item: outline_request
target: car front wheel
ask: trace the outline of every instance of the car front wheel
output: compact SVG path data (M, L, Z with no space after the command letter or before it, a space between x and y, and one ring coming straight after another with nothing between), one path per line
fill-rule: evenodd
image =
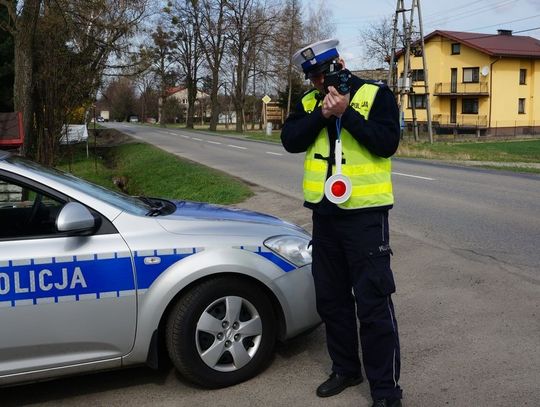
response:
M167 323L166 336L168 352L175 366L184 377L204 387L215 388L229 386L246 380L254 376L266 366L271 358L276 338L276 322L272 306L267 296L261 288L254 284L241 279L229 277L219 277L199 284L180 298L171 311Z

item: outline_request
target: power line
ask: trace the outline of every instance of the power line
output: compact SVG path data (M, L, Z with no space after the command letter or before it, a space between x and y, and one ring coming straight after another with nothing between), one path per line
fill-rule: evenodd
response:
M538 30L540 30L540 27L534 27L536 28L527 29L518 31L514 31L514 33L519 33L531 31Z
M514 20L503 22L486 26L474 28L465 31L476 30L487 28L498 26L505 24L511 23L528 20L534 18L540 17L540 14L539 14L532 16Z
M465 16L469 17L484 13L487 11L493 11L502 7L511 5L511 4L516 2L518 0L504 0L497 3L486 5L470 10L463 10L457 13L453 13L449 16L444 12L445 16L429 20L426 22L430 25L437 25L444 22L453 21L457 19L460 19Z

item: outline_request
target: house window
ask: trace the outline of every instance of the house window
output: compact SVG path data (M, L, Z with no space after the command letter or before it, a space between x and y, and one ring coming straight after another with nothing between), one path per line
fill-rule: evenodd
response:
M525 98L519 98L518 101L518 113L521 114L525 114Z
M451 54L454 55L459 55L460 53L460 43L454 43L452 44L451 45Z
M462 102L462 114L478 114L478 98L473 98L475 99L463 99Z
M480 68L477 67L473 68L463 68L463 83L478 83L479 81L479 69Z
M427 102L427 98L425 94L410 94L409 97L409 106L410 110L414 105L415 109L426 109Z
M422 69L413 69L411 72L411 77L413 82L424 81L425 81L424 70Z
M527 70L525 69L520 69L519 78L519 84L521 85L525 85L526 83L526 78Z

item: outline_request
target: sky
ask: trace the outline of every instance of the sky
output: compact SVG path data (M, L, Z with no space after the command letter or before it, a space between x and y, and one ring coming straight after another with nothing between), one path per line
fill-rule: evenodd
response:
M515 35L522 35L534 37L540 40L540 0L418 0L422 17L424 36L435 30L463 31L479 33L496 34L497 29L504 29L513 30ZM363 63L361 42L359 30L376 24L386 17L392 19L395 13L397 0L335 0L325 1L326 7L332 10L336 31L335 37L341 41L338 49L344 58L349 69L361 69L366 67ZM406 9L411 7L412 0L402 0ZM415 12L414 23L418 24L418 16ZM313 0L303 0L305 4L309 3L314 4ZM402 15L398 25L402 26Z

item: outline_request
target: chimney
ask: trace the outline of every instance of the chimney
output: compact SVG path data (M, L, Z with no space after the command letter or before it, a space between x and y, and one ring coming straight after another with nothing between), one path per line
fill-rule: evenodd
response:
M498 34L498 35L511 36L512 36L512 30L500 29L497 30Z

